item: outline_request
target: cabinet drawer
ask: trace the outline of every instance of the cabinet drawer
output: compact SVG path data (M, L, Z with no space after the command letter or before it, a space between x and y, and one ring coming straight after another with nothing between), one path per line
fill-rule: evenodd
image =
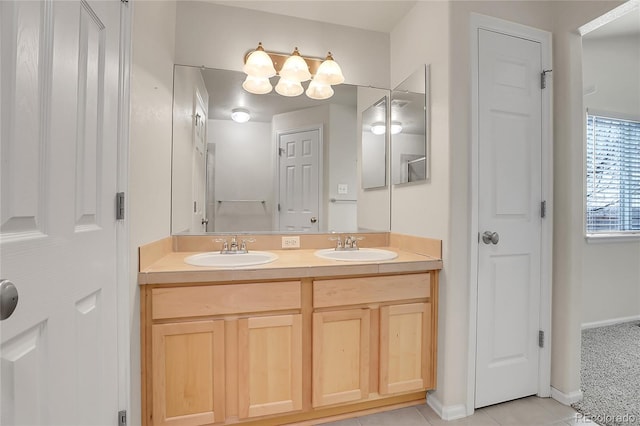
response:
M313 308L319 308L374 303L389 302L430 297L430 273L376 277L337 279L313 281Z
M248 313L295 309L301 309L301 293L299 280L289 282L280 282L201 286L162 288L156 288L152 290L152 319L162 319Z

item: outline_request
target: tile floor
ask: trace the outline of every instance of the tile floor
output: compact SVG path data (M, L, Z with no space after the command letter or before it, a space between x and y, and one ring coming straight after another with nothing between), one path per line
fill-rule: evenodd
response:
M324 426L450 426L490 426L503 425L516 426L525 425L548 426L560 426L590 424L596 424L576 417L577 412L570 407L565 406L550 398L540 398L534 396L478 409L472 416L452 421L443 421L427 404L354 418L324 424Z

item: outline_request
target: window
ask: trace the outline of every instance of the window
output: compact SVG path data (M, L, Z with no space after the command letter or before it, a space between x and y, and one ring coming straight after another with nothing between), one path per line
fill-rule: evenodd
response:
M640 232L640 122L587 114L586 197L586 234L624 234Z

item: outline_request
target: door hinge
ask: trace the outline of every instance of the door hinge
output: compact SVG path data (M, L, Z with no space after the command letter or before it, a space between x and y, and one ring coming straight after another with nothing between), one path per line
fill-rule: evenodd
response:
M543 348L544 346L544 334L545 334L543 330L539 330L538 339L538 344L540 348Z
M278 148L278 155L281 156L285 153L285 149L283 148Z
M281 211L281 207L279 202L277 205L277 209L279 213Z
M547 75L545 74L552 72L552 70L543 70L541 74L541 89L545 89L547 85L546 81L547 77Z
M125 193L123 192L118 192L116 195L116 220L124 220L125 218Z
M126 426L127 424L127 414L126 410L122 410L118 412L118 426Z
M546 216L546 201L542 201L541 204L541 208L540 212L541 218L545 218Z

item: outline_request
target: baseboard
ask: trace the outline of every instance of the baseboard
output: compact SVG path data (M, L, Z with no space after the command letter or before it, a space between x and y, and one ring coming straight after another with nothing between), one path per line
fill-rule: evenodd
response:
M595 322L583 323L581 326L582 330L606 326L614 325L633 321L640 320L640 315L636 315L634 316L624 317L604 320Z
M579 401L583 399L583 394L581 390L573 391L568 393L564 393L560 391L553 387L551 387L551 398L559 402L564 405L568 406L574 403Z
M467 416L466 412L466 408L464 404L461 404L449 406L443 406L442 404L433 394L429 393L427 396L427 404L433 409L436 414L446 421L456 420Z

